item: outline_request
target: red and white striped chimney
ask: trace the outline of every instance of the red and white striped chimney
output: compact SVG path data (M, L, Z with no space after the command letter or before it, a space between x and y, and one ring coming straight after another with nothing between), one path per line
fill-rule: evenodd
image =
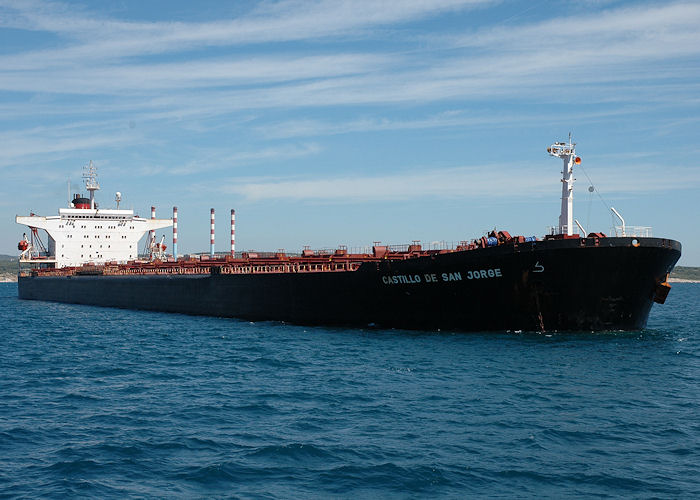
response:
M232 257L235 257L235 210L231 208L231 247L230 252Z
M149 240L148 244L149 246L154 239L155 235L155 230L151 230L149 233ZM151 219L155 219L156 217L156 209L153 205L151 208Z
M215 212L214 208L211 208L210 215L210 257L214 258L215 252Z
M176 205L173 208L173 257L177 260L178 252L177 246L178 234L178 210Z

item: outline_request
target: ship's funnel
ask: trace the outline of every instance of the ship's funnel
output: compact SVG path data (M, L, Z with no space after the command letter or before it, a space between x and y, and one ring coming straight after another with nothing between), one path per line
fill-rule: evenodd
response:
M231 208L231 244L230 253L231 257L235 257L235 210Z
M176 205L173 208L173 257L177 260L178 252L177 246L178 234L178 210Z
M215 212L214 208L211 208L210 213L210 257L213 258L215 254Z

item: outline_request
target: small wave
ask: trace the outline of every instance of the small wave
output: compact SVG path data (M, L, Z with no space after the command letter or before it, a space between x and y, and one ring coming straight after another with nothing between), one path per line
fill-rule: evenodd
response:
M48 471L56 472L70 476L78 474L81 475L88 475L94 473L103 468L103 465L91 459L75 459L77 460L62 461L56 462L46 467Z
M224 443L210 439L198 437L187 437L174 440L164 441L152 441L152 440L141 442L138 448L142 448L150 450L156 450L175 451L179 450L192 451L218 451L224 447Z
M129 445L123 445L108 443L100 443L102 444L95 445L86 450L90 455L105 456L130 459L142 456L145 454L145 450L142 446L133 444Z
M103 398L88 394L71 392L71 393L66 394L61 397L62 400L80 402L94 402L101 401Z
M294 474L294 468L272 468L249 467L236 462L223 462L197 466L197 465L181 467L169 476L172 478L181 481L198 483L208 489L215 489L220 488L229 484L239 484L243 481L250 482L264 482L289 476Z
M233 407L237 411L256 413L260 413L269 414L269 412L273 412L277 410L271 405L264 402L247 404L246 404Z
M0 448L4 448L9 444L31 444L38 442L47 437L45 432L33 428L21 427L14 427L4 431L0 431Z
M291 443L284 445L276 445L266 446L252 450L246 456L250 458L263 458L275 461L300 461L303 463L316 460L332 460L336 458L333 454L319 447L310 444L296 443Z
M26 494L18 498L124 498L144 491L140 488L136 488L131 492L126 488L121 485L117 486L113 483L111 484L105 484L112 481L93 480L91 479L61 477L58 479L40 482L31 485L23 484L19 491L26 491ZM11 495L6 497L13 498L17 495L13 494L19 490L10 487L8 491ZM3 490L0 488L0 497L5 497Z
M124 375L130 375L134 373L132 370L129 370L122 367L100 367L102 368L97 368L90 374L98 378L103 377L114 377Z
M254 359L250 361L251 363L268 367L275 368L299 368L305 366L299 362L292 359L286 359L282 360L274 358L261 356Z
M633 442L634 438L628 435L615 432L588 431L557 429L548 429L541 432L538 439L545 443L555 443L559 445L570 447L572 446L593 445L599 446L603 443L608 442L622 443L623 442Z
M393 463L381 463L383 464L361 466L357 465L346 465L324 472L320 476L325 486L331 491L338 493L344 493L350 489L369 490L375 489L382 491L392 490L401 493L409 492L419 493L426 491L434 490L436 486L449 486L451 482L439 467L422 465L406 466L400 466Z

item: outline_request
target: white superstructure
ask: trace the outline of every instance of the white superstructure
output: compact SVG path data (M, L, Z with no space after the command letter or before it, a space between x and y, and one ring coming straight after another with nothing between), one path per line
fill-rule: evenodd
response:
M99 189L96 179L96 169L92 163L87 167L86 187L90 193L90 200L77 196L71 204L72 208L59 208L58 215L48 216L16 216L16 222L28 226L36 235L36 229L44 229L48 235L48 244L43 253L27 240L29 247L22 255L21 262L53 264L56 268L82 265L90 263L101 264L108 262L117 262L121 263L138 258L139 240L148 232L163 228L171 227L174 222L170 219L147 219L134 215L133 210L110 209L100 209L94 201L94 191Z

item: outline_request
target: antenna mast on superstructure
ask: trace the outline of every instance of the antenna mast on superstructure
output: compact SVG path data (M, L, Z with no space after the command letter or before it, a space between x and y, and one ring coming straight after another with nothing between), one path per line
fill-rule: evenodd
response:
M90 208L95 209L94 191L101 189L97 181L97 168L91 159L88 165L83 166L83 179L85 179L85 183L86 187L90 194Z

